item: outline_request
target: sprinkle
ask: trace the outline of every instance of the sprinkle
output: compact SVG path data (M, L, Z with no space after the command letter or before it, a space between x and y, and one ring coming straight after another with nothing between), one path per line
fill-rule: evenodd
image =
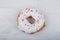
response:
M39 20L38 18L37 23Z
M36 12L38 11L37 9Z
M26 24L25 25L26 27Z
M40 20L38 18L37 22L39 23Z
M35 24L34 25L35 27Z
M33 12L33 10L30 11Z
M27 26L29 26L28 24Z
M39 19L39 16L38 17Z
M28 9L27 7L26 10Z
M31 27L27 28L30 29L30 28Z
M24 21L24 19L21 20Z
M26 13L28 13L30 9L31 8L26 8Z

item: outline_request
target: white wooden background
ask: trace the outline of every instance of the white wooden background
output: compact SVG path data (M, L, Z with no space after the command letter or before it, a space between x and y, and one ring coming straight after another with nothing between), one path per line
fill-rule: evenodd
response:
M60 0L0 0L0 40L60 40ZM18 12L22 9L27 7L32 7L40 9L43 14L44 14L46 22L46 27L40 32L33 35L31 35L24 33L20 31L19 30L17 26L16 25L16 19Z

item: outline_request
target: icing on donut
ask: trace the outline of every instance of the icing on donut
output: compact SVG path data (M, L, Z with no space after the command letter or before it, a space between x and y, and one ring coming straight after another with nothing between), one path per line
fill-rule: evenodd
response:
M41 28L41 25L42 27L45 21L43 16L40 12L39 10L32 8L25 8L27 9L23 9L19 15L20 15L18 18L18 22L19 24L18 25L19 29L25 31L23 32L30 33L35 32Z

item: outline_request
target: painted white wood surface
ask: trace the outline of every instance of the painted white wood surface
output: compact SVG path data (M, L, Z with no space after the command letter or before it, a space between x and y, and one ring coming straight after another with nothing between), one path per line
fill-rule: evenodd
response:
M0 40L60 40L60 0L0 0ZM18 12L22 9L27 7L32 7L39 8L44 15L45 17L46 23L46 27L40 32L33 35L31 35L24 33L20 31L19 30L16 25L16 19Z

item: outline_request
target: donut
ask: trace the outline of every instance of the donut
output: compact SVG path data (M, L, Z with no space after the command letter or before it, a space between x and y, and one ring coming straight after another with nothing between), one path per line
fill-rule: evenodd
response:
M42 30L45 26L45 21L44 17L40 11L41 10L39 10L35 8L26 8L22 10L21 10L17 17L17 25L19 29L20 30L24 32L29 34L33 34Z

